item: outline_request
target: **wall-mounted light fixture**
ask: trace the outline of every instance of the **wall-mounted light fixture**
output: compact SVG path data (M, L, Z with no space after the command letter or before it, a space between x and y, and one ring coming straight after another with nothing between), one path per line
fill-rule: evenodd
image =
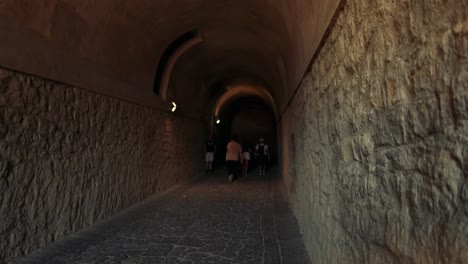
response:
M218 118L217 117L216 124L220 124L221 122L222 121Z
M171 110L173 112L175 112L177 108L177 106L175 102L171 102L172 107Z

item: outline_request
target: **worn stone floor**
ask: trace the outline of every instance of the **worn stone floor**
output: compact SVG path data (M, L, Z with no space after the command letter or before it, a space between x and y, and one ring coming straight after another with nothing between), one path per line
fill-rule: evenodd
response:
M79 263L83 264L96 263L149 263L220 264L237 263L241 264L278 263L290 264L310 263L295 218L289 209L278 180L268 176L262 177L251 174L234 183L229 183L221 171L207 179L183 186L158 197L152 198L110 219L106 220L37 251L24 258L10 263Z

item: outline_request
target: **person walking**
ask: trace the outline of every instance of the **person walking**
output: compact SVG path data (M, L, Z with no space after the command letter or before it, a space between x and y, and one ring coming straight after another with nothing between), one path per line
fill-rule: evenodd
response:
M256 146L255 151L255 155L258 163L259 169L259 175L265 175L266 173L266 168L267 164L270 159L269 149L268 145L264 143L264 139L260 137L259 142Z
M229 179L228 177L229 182L235 182L241 171L241 165L243 161L242 150L242 149L241 145L237 142L238 138L237 135L233 135L230 142L227 145L226 159L226 163L229 174Z
M248 172L249 160L250 162L251 156L251 150L250 145L246 142L244 142L242 146L242 148L243 154L242 152L243 160L243 172L245 176Z
M205 157L205 172L208 173L213 173L213 166L214 154L216 150L216 144L213 138L213 136L211 133L208 139L205 143L204 145Z

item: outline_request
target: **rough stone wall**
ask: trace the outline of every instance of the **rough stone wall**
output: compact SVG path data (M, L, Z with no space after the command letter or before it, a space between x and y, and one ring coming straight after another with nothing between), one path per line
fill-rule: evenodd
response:
M22 255L115 213L171 186L197 177L201 164L202 127L200 122L104 96L78 88L3 69L0 69L0 263L11 257Z
M282 147L289 149L283 157L285 164L293 162L285 171L285 182L290 192L290 201L297 216L313 263L468 263L468 2L459 0L423 1L353 0L345 3L331 32L282 121Z

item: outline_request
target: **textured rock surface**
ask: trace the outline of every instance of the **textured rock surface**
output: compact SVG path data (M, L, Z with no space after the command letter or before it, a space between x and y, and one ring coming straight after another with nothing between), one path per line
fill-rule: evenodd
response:
M289 208L278 181L249 176L242 178L234 184L228 183L223 169L222 176L188 186L184 186L155 199L149 199L137 207L132 208L113 218L35 252L23 259L17 259L11 263L97 263L138 263L156 264L160 263L209 264L272 264L276 263L293 264L310 264L295 217Z
M468 33L467 2L458 0L436 1L417 1L358 0L347 2L330 34L282 122L283 144L289 151L283 157L287 184L294 210L299 220L313 263L468 263Z
M117 212L152 195L196 176L200 166L202 126L200 122L182 118L153 109L132 104L77 88L6 70L0 68L0 263L7 257L22 255Z

